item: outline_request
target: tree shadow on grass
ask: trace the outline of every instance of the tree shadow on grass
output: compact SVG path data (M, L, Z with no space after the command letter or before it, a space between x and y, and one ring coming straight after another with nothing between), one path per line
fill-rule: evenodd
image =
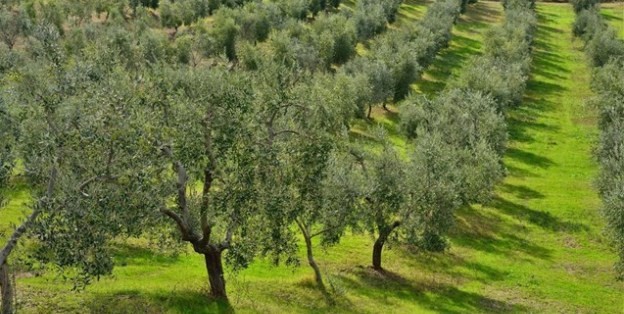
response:
M538 177L538 175L526 169L518 167L511 165L505 165L507 171L509 175L510 176L518 178L537 177Z
M467 11L462 17L469 22L478 22L490 25L495 22L499 20L502 16L502 8L496 9L489 5L481 2L477 2L477 3L469 5Z
M399 249L399 254L408 268L422 270L423 273L432 274L443 274L451 278L450 283L460 285L466 282L478 281L484 283L490 283L502 280L506 277L508 273L487 265L465 259L451 251L439 252L427 252L408 246L401 246Z
M462 68L467 62L469 58L480 53L480 42L461 35L453 34L453 40L454 46L446 49L440 52L433 63L424 74L432 79L426 80L422 78L416 83L421 91L425 94L431 96L435 95L444 90L454 73Z
M439 312L446 313L502 312L528 310L524 307L491 298L475 293L461 290L450 284L439 282L435 280L413 280L404 277L400 274L389 271L378 272L368 268L359 268L354 271L354 276L340 276L340 281L350 289L367 298L373 299L377 303L383 303L390 306L396 304L394 298L415 303L422 307Z
M526 260L526 256L546 260L550 259L552 250L541 246L525 239L516 234L522 235L526 227L521 224L504 220L498 215L487 211L479 210L468 207L460 209L457 213L456 223L451 233L452 242L459 245L488 253ZM490 206L494 207L501 204L496 203L496 199Z
M623 20L621 16L615 15L614 9L608 10L610 9L605 10L604 8L601 12L601 14L606 21L607 19L607 22L620 22ZM622 8L623 10L624 8L624 7Z
M535 141L534 137L533 137L529 131L534 130L542 130L554 132L560 129L558 127L538 122L534 122L535 116L531 116L529 112L523 113L522 110L516 110L513 114L507 117L509 139L515 142L531 143Z
M540 199L545 198L543 194L526 186L520 185L514 185L505 183L501 185L501 190L504 192L515 195L518 199Z
M205 292L191 290L187 291L176 291L157 293L147 293L136 290L127 290L109 294L97 294L92 298L85 301L84 308L90 313L106 314L139 313L168 313L172 312L183 313L211 313L226 314L235 313L234 309L228 301L211 299Z
M549 212L536 210L523 205L514 203L508 200L499 197L495 197L490 206L506 214L535 225L547 230L554 231L578 232L590 230L587 225L579 223L566 221L554 216Z
M534 167L538 167L543 169L551 167L556 164L552 160L546 157L535 154L531 152L522 150L517 148L507 148L506 156L515 160Z
M151 248L126 242L120 242L113 245L113 250L115 258L115 263L120 266L133 265L137 266L146 265L163 264L161 265L173 264L179 261L180 257L171 253L159 252Z

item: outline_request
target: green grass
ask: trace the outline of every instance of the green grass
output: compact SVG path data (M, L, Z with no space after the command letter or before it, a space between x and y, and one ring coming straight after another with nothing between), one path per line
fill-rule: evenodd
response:
M524 104L509 113L510 143L505 160L509 173L490 205L462 209L457 216L457 223L451 236L452 246L448 252L437 254L412 252L406 247L394 246L384 252L384 267L390 271L382 275L368 269L373 239L360 235L348 235L339 246L324 250L317 245L318 261L335 289L337 302L336 307L328 307L319 291L314 288L311 269L303 265L298 268L276 267L260 259L234 277L229 271L227 278L232 308L238 313L423 313L528 312L557 313L562 312L621 313L624 309L624 284L614 281L611 267L615 259L602 234L603 223L599 215L600 201L593 186L597 166L590 152L597 136L595 114L583 101L592 94L589 89L590 72L579 42L573 40L570 30L574 15L569 5L539 3L538 8L540 22L534 54L533 70ZM173 313L208 313L229 311L228 306L209 300L206 296L207 279L201 257L191 253L175 256L159 253L140 239L117 245L118 263L113 277L103 279L82 292L69 292L71 285L49 274L38 278L23 273L18 281L19 301L22 312ZM454 29L454 38L449 49L440 56L417 90L432 95L443 89L446 82L453 79L471 56L479 53L484 30L500 18L500 3L480 2ZM15 195L13 205L0 211L4 227L6 214L17 220L21 212L19 200L27 200L27 194ZM396 115L375 111L375 118L392 131L396 126Z
M13 230L15 226L21 224L22 220L24 219L27 212L27 206L30 202L30 195L25 185L17 180L12 180L17 182L11 182L10 187L4 191L0 191L4 196L6 203L0 209L0 243L4 243L10 235L9 231Z
M538 9L540 22L535 50L532 76L528 84L527 96L522 107L512 111L509 117L511 141L505 162L510 172L492 205L482 209L474 209L481 217L476 220L467 212L469 219L481 226L487 226L473 237L458 232L455 242L462 246L483 248L477 259L506 273L504 279L475 287L475 292L494 291L505 299L518 301L525 306L543 311L573 311L615 313L624 311L623 285L613 280L612 265L615 259L602 235L602 220L599 214L600 201L593 185L597 167L591 151L597 137L595 113L584 105L590 94L590 72L579 42L572 39L570 28L575 16L567 4L539 4ZM468 223L463 230L474 230Z
M612 27L617 30L620 38L624 40L624 2L615 2L613 3L605 3L601 4L601 13L605 19L609 22Z

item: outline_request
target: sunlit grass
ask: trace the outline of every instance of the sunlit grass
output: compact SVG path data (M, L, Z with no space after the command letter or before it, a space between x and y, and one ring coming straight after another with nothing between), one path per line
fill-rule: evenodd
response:
M601 3L601 13L605 19L609 22L612 27L617 30L620 38L624 40L624 2L614 2L610 3Z
M510 173L488 207L475 206L460 210L451 236L452 246L448 252L436 254L414 252L405 247L391 246L384 253L384 265L388 272L382 275L368 269L373 240L367 235L348 235L338 246L324 250L320 245L315 247L319 261L338 303L330 308L313 284L312 273L305 263L296 268L272 265L269 261L260 259L236 276L227 271L228 287L232 308L238 313L425 313L530 312L553 313L566 312L621 313L624 308L624 284L615 282L611 268L615 258L602 234L602 221L599 215L600 201L592 184L598 168L590 152L597 135L595 113L583 103L589 95L590 72L579 41L573 40L570 30L574 15L569 5L539 3L538 8L540 21L534 53L533 70L524 104L509 113L510 141L505 161ZM171 256L148 247L145 241L137 240L115 246L118 257L113 277L103 279L82 292L70 292L71 285L49 275L18 280L18 298L22 312L105 313L211 313L229 311L228 306L206 298L207 279L202 257L193 253ZM455 78L471 57L480 53L484 31L502 17L500 3L480 1L454 28L451 46L441 54L415 90L433 97ZM367 126L380 123L387 129L395 146L405 145L396 130L398 108L390 106L390 115L381 108L374 109L372 122L361 121L353 131L367 137ZM0 209L0 227L6 227L9 220L19 220L27 195L17 189L8 208Z

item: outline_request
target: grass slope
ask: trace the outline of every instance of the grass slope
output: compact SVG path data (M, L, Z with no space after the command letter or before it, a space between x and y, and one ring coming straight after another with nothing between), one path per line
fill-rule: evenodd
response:
M452 249L444 254L413 253L402 247L392 247L384 253L384 266L390 271L382 275L368 269L372 239L366 236L350 235L336 248L317 248L318 259L338 297L336 307L328 307L313 284L312 273L307 265L298 268L274 267L268 262L260 260L236 276L227 275L232 307L238 313L393 313L558 312L620 313L624 309L623 284L614 282L611 266L615 258L601 235L600 203L592 184L597 169L590 152L596 135L594 113L582 104L589 95L589 72L578 42L573 42L570 29L574 16L569 5L538 4L540 23L535 50L534 68L525 103L510 114L511 141L506 160L510 175L501 186L497 197L490 206L467 208L458 213L458 223L452 235ZM49 275L18 279L19 299L23 312L172 313L211 313L229 311L229 307L205 299L206 277L202 257L192 254L175 257L156 253L144 241L138 240L118 245L118 265L112 278L105 278L82 292L68 292L70 285ZM500 15L500 3L480 2L455 28L452 46L439 57L426 78L431 81L417 85L421 91L434 94L464 65L468 57L479 52L482 30ZM394 117L379 116L389 127L393 127ZM20 213L18 208L0 211L4 218L6 212ZM478 9L487 7L494 11Z
M569 4L540 4L538 5L539 27L534 55L533 74L529 82L524 105L510 113L510 146L505 159L510 174L499 189L498 196L490 207L468 211L463 216L459 232L454 239L460 252L465 251L481 264L492 267L492 276L485 283L471 283L472 291L494 296L523 306L529 309L547 312L587 312L616 313L624 311L623 284L613 281L612 264L615 259L601 233L603 226L599 212L600 202L593 184L597 167L591 153L593 144L597 136L595 113L583 104L590 95L590 73L579 42L574 42L570 31L574 16Z
M601 3L601 13L614 29L618 31L620 38L624 39L624 2L615 2L611 3Z

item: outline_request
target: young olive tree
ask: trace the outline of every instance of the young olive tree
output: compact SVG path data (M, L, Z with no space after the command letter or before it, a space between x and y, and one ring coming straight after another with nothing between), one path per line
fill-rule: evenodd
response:
M384 141L380 153L372 153L365 157L360 157L357 170L361 172L364 179L359 192L363 197L361 216L361 223L375 238L372 253L372 268L382 272L382 255L385 245L390 241L418 245L426 249L430 248L433 244L440 245L440 237L452 224L452 212L460 204L457 190L459 182L458 164L454 149L442 141L440 136L426 136L412 142L408 148L408 158L403 158L390 144Z
M399 156L389 143L384 143L382 151L379 155L373 155L362 169L365 173L366 180L367 184L362 188L366 203L364 213L366 214L365 219L365 224L371 233L376 235L376 239L374 243L372 255L372 267L377 270L382 270L382 253L384 245L394 230L402 224L404 219L410 213L408 208L409 196L406 190L405 181L407 175L406 164Z
M363 89L361 93L357 94L361 97L358 114L356 116L363 116L364 110L367 110L366 117L371 119L372 107L377 104L383 104L391 98L394 94L394 80L391 69L382 61L363 57L358 57L347 63L344 67L346 73L355 77L359 77L367 87Z
M262 108L259 115L260 121L264 121L262 132L265 138L260 147L266 157L260 161L262 187L261 200L264 215L269 223L268 230L270 235L263 251L274 256L275 261L285 254L287 262L295 262L298 242L291 227L295 224L305 241L307 260L314 272L316 282L323 293L327 293L321 270L314 257L312 240L320 236L322 245L330 245L339 241L348 223L352 221L357 195L345 177L347 165L339 148L346 139L343 132L355 105L355 96L352 92L351 81L348 76L319 74L313 76L301 72L296 68L268 61L259 71L256 85L259 89L257 107Z

